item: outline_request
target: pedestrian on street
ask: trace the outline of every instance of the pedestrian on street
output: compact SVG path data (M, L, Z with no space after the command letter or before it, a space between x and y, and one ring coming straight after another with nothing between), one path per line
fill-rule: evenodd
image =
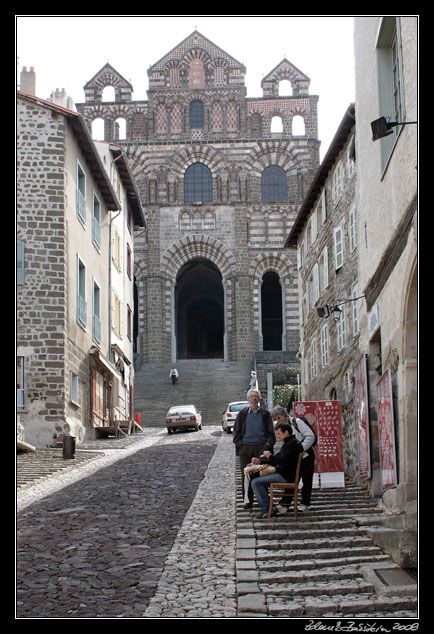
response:
M294 482L297 467L298 457L303 450L302 444L297 440L289 423L278 423L275 428L277 439L283 442L281 450L274 455L269 451L264 451L260 458L252 458L253 464L268 464L276 467L276 472L272 474L254 478L251 482L253 491L260 507L261 511L258 517L263 518L268 517L268 514L270 501L268 493L269 484L275 482L281 483L290 482ZM273 509L272 515L276 515L277 511Z
M260 406L261 395L259 389L250 389L247 394L247 399L249 403L248 407L242 409L238 414L235 421L233 429L233 441L236 446L236 453L239 457L242 476L244 476L244 469L251 461L253 457L259 457L266 450L272 453L276 438L272 418L270 412ZM252 508L253 504L253 492L249 484L247 494L248 492L248 501L243 508ZM245 490L244 477L242 479L242 494L244 500L245 494Z
M171 377L172 383L174 385L175 385L179 377L179 374L177 370L174 365L172 365L169 376Z
M310 508L312 487L315 462L315 453L312 445L315 441L315 435L313 431L302 419L298 418L289 417L287 410L283 407L278 405L274 407L271 413L274 420L278 423L291 423L293 428L295 437L300 441L303 447L304 455L301 465L300 478L303 484L301 492L301 503L298 507L300 511L305 511ZM279 512L287 512L292 501L292 496L283 496L278 509Z

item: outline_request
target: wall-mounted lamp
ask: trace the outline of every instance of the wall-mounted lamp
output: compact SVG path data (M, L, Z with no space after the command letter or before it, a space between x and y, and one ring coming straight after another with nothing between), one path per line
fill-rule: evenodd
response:
M374 141L389 135L393 133L393 127L400 125L417 124L417 122L390 122L390 117L387 118L383 116L376 120L371 122L372 136L372 140Z
M327 304L323 306L317 307L317 313L319 317L324 318L328 318L331 314L333 319L336 323L339 322L342 312L342 310L338 307L346 303L356 301L359 299L366 297L364 295L359 297L350 299L342 300L337 300L338 303L332 304L332 306L327 305Z

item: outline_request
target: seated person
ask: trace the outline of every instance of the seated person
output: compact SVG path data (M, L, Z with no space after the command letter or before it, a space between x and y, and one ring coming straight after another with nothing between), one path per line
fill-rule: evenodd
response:
M278 423L275 428L277 438L284 443L279 452L274 455L269 451L264 451L261 458L252 458L252 464L270 464L276 468L276 473L255 478L251 480L251 485L261 510L258 518L264 518L268 516L269 502L268 487L270 483L275 482L285 483L286 482L294 482L299 454L304 451L300 442L294 437L292 426L288 423Z

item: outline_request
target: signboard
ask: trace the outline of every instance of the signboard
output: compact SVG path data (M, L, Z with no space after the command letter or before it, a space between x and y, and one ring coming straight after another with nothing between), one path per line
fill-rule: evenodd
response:
M315 431L318 438L317 409L317 401L312 401L310 402L305 401L301 402L293 402L292 407L294 416L303 417L307 419ZM315 453L315 462L313 480L313 488L319 488L319 468L318 451L319 437L318 440L318 444L313 448Z
M333 487L345 487L344 476L343 451L340 401L318 401L318 408L319 447L320 459L320 479L322 488Z
M316 457L313 484L314 488L325 487L344 487L343 449L340 405L340 401L331 401L307 402L293 402L293 415L306 418L315 430L318 437L318 444L314 449Z
M388 369L377 383L377 399L378 421L380 459L380 475L383 491L397 485L396 455L393 410L392 389L390 371Z
M358 449L359 471L359 481L363 481L369 479L371 475L370 446L369 427L369 407L368 394L367 371L366 355L364 353L358 363L355 369L355 408L356 420L358 428Z

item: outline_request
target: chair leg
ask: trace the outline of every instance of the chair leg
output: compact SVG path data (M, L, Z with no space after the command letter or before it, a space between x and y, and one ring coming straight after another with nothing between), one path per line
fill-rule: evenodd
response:
M272 517L271 516L273 505L273 485L271 482L270 486L270 490L269 493L270 501L269 505L268 518Z
M298 487L295 487L294 490L294 495L293 499L294 507L294 515L296 519L298 516Z

